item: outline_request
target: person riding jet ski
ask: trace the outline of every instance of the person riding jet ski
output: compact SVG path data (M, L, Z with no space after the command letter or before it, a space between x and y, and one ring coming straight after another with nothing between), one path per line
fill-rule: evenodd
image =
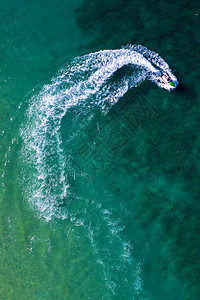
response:
M166 73L162 73L160 77L159 77L162 82L168 85L170 85L170 88L175 88L175 85L173 81Z

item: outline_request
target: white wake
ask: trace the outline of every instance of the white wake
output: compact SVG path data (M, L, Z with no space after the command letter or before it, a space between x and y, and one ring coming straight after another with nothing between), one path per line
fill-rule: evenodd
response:
M105 50L75 58L71 63L65 65L51 81L50 84L44 85L40 92L30 100L30 105L26 113L26 121L21 128L21 136L23 140L22 155L25 167L27 171L24 180L25 194L31 204L37 208L40 214L48 220L55 216L63 216L58 206L66 196L68 185L66 178L65 169L66 159L63 153L62 145L62 141L60 133L61 121L67 110L71 107L86 103L92 106L97 105L101 107L103 111L118 101L118 99L124 95L130 87L135 87L143 81L147 79L157 84L158 86L163 87L158 78L163 71L169 75L173 81L177 82L176 78L172 73L167 63L156 53L142 46L130 46L117 50ZM133 66L134 70L133 75L124 76L122 80L114 86L108 81L116 71L127 65Z

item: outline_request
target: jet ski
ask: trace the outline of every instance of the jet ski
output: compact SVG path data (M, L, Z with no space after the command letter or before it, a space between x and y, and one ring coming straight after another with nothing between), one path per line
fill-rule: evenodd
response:
M173 89L177 88L176 87L176 84L174 82L166 73L162 73L159 78L160 81L165 84L168 88Z

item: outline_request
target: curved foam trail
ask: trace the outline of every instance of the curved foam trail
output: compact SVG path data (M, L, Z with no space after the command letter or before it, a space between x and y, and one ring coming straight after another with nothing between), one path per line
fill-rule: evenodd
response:
M167 64L157 53L153 52L142 46L130 46L117 50L107 50L101 51L76 58L70 63L65 65L51 81L51 83L44 86L41 91L30 100L30 105L26 115L26 122L21 128L21 135L24 141L22 151L23 158L26 166L30 171L26 171L24 176L27 181L25 192L30 202L37 207L40 214L48 220L53 216L62 217L63 214L58 207L66 195L68 185L66 180L65 169L66 162L62 147L62 141L60 133L61 121L66 112L70 107L82 105L85 103L92 105L99 105L104 112L107 107L117 102L127 91L129 87L135 87L146 79L153 81L159 86L163 87L158 78L161 72L164 71L175 81L177 80L169 68ZM132 65L137 71L137 72L125 77L117 84L113 85L108 81L114 73L125 65Z

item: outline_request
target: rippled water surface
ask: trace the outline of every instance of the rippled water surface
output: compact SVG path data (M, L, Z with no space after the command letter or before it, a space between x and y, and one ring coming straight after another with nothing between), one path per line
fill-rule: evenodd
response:
M118 1L114 3L98 1L67 2L59 1L31 1L27 3L22 0L18 3L1 1L0 6L1 23L0 32L1 41L0 48L1 61L0 70L0 233L0 299L7 299L178 299L198 299L200 295L199 280L199 151L200 139L198 127L199 92L198 77L200 48L198 36L200 23L198 5L182 1L173 5L173 15L171 6L162 1L152 6L144 2ZM167 73L177 86L173 92L158 79L163 72Z

